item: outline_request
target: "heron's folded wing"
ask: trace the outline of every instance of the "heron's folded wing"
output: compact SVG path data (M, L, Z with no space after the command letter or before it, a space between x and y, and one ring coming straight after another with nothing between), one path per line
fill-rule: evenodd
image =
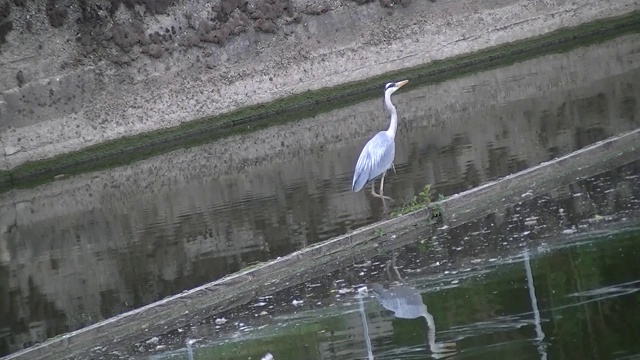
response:
M379 176L388 169L393 161L394 153L394 146L393 139L388 136L385 131L381 131L372 138L364 147L357 162L352 185L352 191L360 191L368 182Z

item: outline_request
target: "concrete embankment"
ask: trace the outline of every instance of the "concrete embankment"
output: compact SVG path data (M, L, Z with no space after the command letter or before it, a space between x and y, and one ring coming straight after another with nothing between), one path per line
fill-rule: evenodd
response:
M311 90L321 89L502 44L597 19L625 14L640 9L640 2L633 0L523 1L385 1L319 0L147 2L137 1L39 1L5 1L0 12L0 84L0 141L3 153L0 170L8 170L26 162L68 153L110 140L176 126L189 121Z

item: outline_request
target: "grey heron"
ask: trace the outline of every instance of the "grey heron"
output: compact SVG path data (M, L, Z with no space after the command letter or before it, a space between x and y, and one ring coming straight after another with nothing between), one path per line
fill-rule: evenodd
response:
M397 112L395 107L391 101L391 95L407 83L408 79L403 81L387 83L384 90L384 105L390 117L390 124L388 130L379 132L372 138L367 143L362 150L356 164L352 185L352 192L358 192L370 182L372 183L371 191L372 195L383 199L391 199L383 195L384 180L387 170L392 166L395 155L395 138L397 127ZM375 180L381 176L379 195L375 191Z

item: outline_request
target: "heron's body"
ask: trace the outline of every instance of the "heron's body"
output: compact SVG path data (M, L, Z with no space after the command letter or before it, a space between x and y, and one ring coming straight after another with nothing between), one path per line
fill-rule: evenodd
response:
M386 84L384 95L384 105L390 116L390 124L388 130L379 132L366 143L357 161L352 184L352 191L357 192L364 188L368 183L373 182L380 177L381 179L380 190L380 194L376 194L372 183L372 195L379 197L386 198L383 193L384 178L388 169L392 166L395 155L395 138L397 127L397 114L396 109L391 100L391 95L409 81L405 80L400 82Z
M389 135L386 131L380 131L364 147L357 162L352 187L353 192L360 191L367 183L374 181L387 171L393 162L395 155L395 145L394 138Z

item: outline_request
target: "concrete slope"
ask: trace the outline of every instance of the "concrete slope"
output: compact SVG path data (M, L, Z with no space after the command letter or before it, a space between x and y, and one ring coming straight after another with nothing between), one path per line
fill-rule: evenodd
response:
M297 93L336 85L469 52L601 18L619 15L640 9L638 0L494 0L481 2L470 0L407 1L325 0L112 1L52 0L17 1L4 1L0 7L0 143L4 157L0 170L6 170L30 160L41 159L76 150L108 140L177 125L184 122Z

